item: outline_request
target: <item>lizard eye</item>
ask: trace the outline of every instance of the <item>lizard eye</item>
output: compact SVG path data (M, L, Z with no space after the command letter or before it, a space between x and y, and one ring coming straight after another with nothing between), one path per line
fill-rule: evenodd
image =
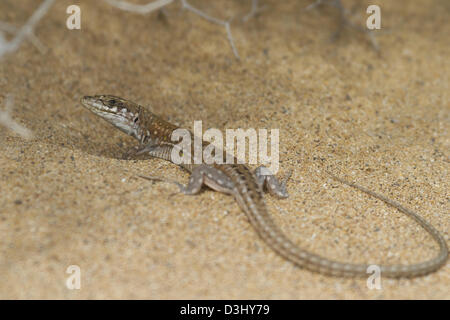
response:
M136 125L139 121L139 117L137 116L135 116L133 120L133 121Z

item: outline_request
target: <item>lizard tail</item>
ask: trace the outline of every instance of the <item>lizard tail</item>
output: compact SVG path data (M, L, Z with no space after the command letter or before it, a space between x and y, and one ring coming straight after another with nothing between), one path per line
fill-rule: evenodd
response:
M328 259L300 248L288 238L276 224L270 215L266 207L260 192L248 192L254 188L247 188L244 184L239 183L239 179L249 181L251 173L244 170L240 170L237 180L235 176L236 185L239 191L236 196L238 202L246 213L251 223L263 240L280 255L297 265L312 271L334 276L353 277L357 276L366 277L371 273L370 264L360 264L344 263ZM402 206L398 203L363 187L345 181L332 175L333 178L341 182L368 194L378 199L395 208L413 219L428 232L439 245L439 253L433 258L427 261L420 263L408 265L378 265L380 271L380 275L390 278L408 278L426 275L437 270L446 263L448 256L448 250L446 242L442 235L434 227L418 214Z

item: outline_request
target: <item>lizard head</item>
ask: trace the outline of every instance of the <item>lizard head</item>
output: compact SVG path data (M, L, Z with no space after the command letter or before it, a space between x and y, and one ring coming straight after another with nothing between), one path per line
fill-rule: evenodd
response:
M113 125L122 131L140 140L141 140L142 135L140 123L141 107L137 104L112 95L98 95L94 96L85 96L81 99L81 103L84 107Z

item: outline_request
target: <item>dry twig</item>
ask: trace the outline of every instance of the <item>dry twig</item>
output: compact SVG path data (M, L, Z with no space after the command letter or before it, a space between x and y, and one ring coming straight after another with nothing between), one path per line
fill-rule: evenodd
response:
M14 102L12 97L8 96L6 99L5 108L4 112L0 110L0 124L14 132L18 134L25 139L29 139L33 137L33 133L27 128L21 125L14 120L10 115L12 108Z

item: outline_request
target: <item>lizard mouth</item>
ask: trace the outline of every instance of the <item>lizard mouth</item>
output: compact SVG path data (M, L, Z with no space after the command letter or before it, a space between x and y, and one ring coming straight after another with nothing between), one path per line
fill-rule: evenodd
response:
M102 101L99 96L83 96L80 101L82 105L91 111L97 114L99 114L100 111L107 112L109 108L107 108L105 104Z
M80 99L81 103L84 107L92 112L122 131L130 135L137 137L137 124L133 120L134 116L133 113L123 108L121 109L114 105L108 105L105 101L104 96L85 96Z

